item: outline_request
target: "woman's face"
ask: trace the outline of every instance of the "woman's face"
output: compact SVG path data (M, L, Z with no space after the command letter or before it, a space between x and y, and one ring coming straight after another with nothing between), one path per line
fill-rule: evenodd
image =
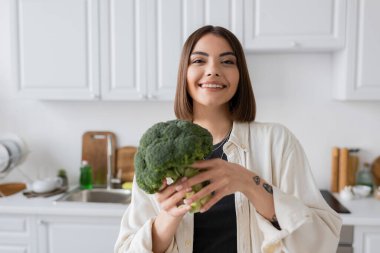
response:
M187 72L187 90L192 98L194 106L196 104L213 107L228 106L228 101L233 97L236 92L239 80L239 71L237 67L237 61L234 53L228 42L222 37L211 34L206 34L197 42L190 56L188 69Z

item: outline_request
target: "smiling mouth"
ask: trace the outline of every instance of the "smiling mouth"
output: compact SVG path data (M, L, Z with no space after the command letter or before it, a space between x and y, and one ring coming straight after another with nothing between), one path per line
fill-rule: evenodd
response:
M227 85L221 84L203 83L205 84L200 83L202 84L199 84L199 87L204 88L222 89L227 87Z

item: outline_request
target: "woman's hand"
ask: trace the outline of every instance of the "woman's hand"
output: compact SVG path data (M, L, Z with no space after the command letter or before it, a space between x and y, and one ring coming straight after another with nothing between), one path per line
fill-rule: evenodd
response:
M160 212L153 223L152 230L152 242L153 252L165 252L169 246L172 240L180 222L185 214L191 209L189 205L182 204L182 201L185 196L186 192L191 191L191 189L185 188L181 188L180 185L185 182L186 182L186 178L183 178L176 183L168 186L166 180L164 180L163 185L161 191L155 194L155 196L161 208Z
M188 179L177 186L177 189L182 188L191 188L191 186L207 181L211 183L189 198L184 201L188 205L208 195L212 194L212 198L202 207L201 212L205 212L221 199L225 196L237 192L244 192L244 182L247 181L247 177L251 179L254 174L238 164L231 163L220 159L209 159L211 160L199 161L193 164L192 167L202 170L202 173Z
M163 211L173 217L182 217L191 209L189 205L183 204L182 201L185 196L186 192L191 191L191 188L183 188L179 187L182 183L186 182L187 178L183 178L176 183L169 185L167 184L166 180L163 180L163 185L161 191L155 194L155 196Z

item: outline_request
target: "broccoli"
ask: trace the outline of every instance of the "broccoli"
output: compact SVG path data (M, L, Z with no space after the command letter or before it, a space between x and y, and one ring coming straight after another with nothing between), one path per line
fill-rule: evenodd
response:
M162 186L163 179L174 182L183 177L191 177L201 172L197 169L191 168L190 165L196 161L201 160L211 153L212 149L212 135L205 129L191 122L182 120L172 120L170 121L157 123L148 129L142 136L134 161L137 184L141 189L150 194L158 192ZM209 200L210 196L207 196L191 204L191 212L199 212L201 206ZM186 197L189 197L199 191L207 182L193 186L191 192L187 193Z

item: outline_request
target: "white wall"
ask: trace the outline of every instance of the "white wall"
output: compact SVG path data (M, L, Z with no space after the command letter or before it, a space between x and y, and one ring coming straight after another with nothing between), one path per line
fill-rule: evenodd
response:
M319 188L328 188L330 176L330 151L333 146L359 147L362 160L372 162L380 153L380 102L339 102L332 99L332 75L331 54L260 54L247 56L257 102L258 115L256 120L263 121L278 122L284 124L297 136L304 148L311 164ZM68 102L21 100L14 97L10 75L9 13L7 0L0 0L0 135L11 132L20 135L27 143L31 152L27 161L19 168L33 179L49 175L54 175L59 168L65 168L68 172L70 182L77 181L81 154L81 135L88 130L109 130L116 133L118 140L118 146L137 145L141 135L152 124L174 118L173 103L169 102ZM4 181L19 181L25 178L15 169Z

